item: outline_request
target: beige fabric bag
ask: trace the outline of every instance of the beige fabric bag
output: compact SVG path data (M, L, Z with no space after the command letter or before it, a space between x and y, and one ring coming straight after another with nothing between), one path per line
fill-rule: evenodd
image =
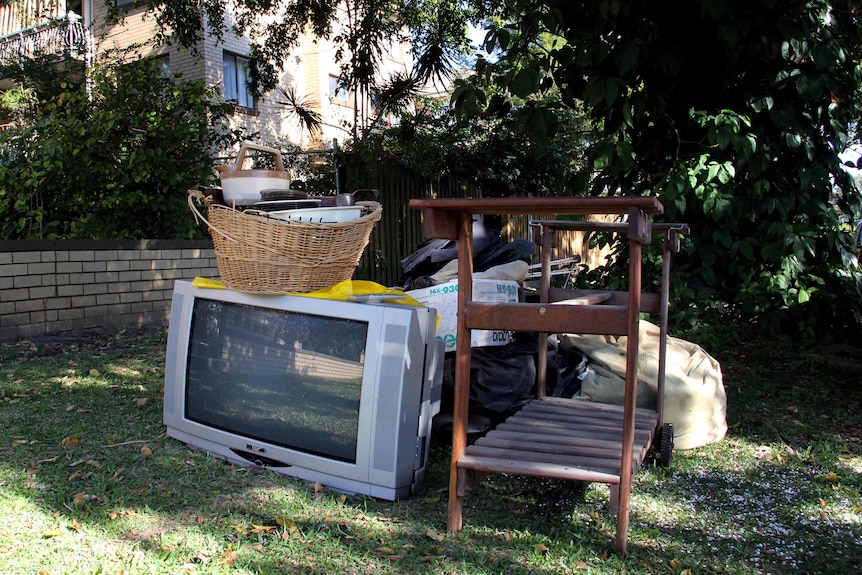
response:
M690 449L723 439L727 431L726 413L727 401L719 363L698 345L676 338L668 337L667 344L663 423L674 423L674 448L679 449ZM588 356L590 362L578 397L594 401L619 404L623 403L625 384L625 354L627 337L613 337L572 334L561 334L559 338L561 348L575 347ZM654 408L656 404L659 342L659 327L651 323L641 320L639 333L638 382L637 406Z

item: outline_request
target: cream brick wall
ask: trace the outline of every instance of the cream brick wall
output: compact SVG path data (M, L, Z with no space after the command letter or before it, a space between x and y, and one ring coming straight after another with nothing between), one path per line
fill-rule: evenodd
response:
M105 332L154 326L167 326L174 280L199 277L218 278L218 269L210 240L67 240L63 241L35 240L31 241L0 241L0 341L12 341L52 334Z

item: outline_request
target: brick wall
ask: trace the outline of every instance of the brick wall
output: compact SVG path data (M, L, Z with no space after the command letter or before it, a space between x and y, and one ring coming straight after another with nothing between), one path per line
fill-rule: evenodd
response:
M174 280L199 276L217 279L218 273L211 240L66 240L62 241L34 240L30 241L0 241L0 341L6 342L46 335L110 332L125 329L167 325Z

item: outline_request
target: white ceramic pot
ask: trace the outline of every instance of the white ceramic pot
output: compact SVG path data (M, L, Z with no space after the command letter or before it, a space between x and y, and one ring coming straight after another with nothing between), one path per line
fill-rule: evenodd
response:
M262 146L246 141L241 146L235 164L219 165L215 167L219 174L222 186L222 192L224 200L227 205L248 206L261 201L261 190L288 190L292 181L291 174L284 170L282 156L278 150ZM251 169L247 170L241 169L247 150L255 150L271 154L275 157L276 170Z

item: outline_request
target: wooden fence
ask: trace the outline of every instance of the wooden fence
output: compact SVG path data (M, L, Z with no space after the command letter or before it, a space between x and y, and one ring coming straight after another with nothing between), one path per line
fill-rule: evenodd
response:
M421 212L409 208L409 200L415 198L481 197L481 191L475 185L452 176L445 176L438 178L421 178L399 166L386 162L365 165L360 169L348 168L347 181L354 183L350 189L366 188L379 190L379 200L383 206L382 218L375 228L361 260L356 276L369 279L387 286L400 286L402 278L401 261L412 253L425 240Z
M387 286L400 286L403 280L401 261L412 253L425 240L421 212L408 208L409 199L417 198L483 197L481 189L468 181L451 176L444 176L437 178L421 178L399 166L385 162L365 165L360 169L348 169L346 181L352 182L351 189L368 188L379 190L379 199L383 206L383 216L373 232L359 265L356 277L372 280ZM592 268L603 264L608 251L590 247L590 239L582 232L560 232L555 236L552 260L580 254L583 263ZM529 223L531 219L554 219L550 216L544 215L540 217L523 216L503 218L498 223L504 240L511 241L519 238L534 239ZM538 262L538 251L533 261Z

